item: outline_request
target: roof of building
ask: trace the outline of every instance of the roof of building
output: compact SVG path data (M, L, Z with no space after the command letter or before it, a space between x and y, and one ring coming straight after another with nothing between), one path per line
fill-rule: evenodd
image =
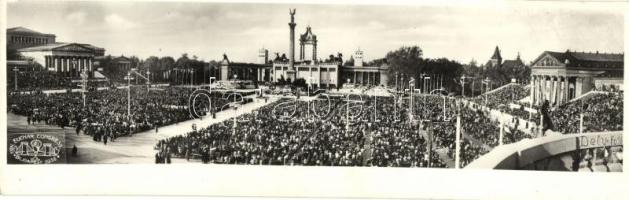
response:
M495 50L491 58L492 59L502 59L501 54L500 56L500 51L498 46L496 46Z
M524 64L521 60L517 59L515 60L506 60L502 63L502 67L513 67L524 66Z
M55 37L55 35L53 34L49 34L43 33L30 29L23 27L13 27L15 28L11 28L7 29L7 34L11 34L9 33L16 34L34 35L51 36Z
M546 55L550 55L557 60L567 65L567 67L578 67L601 68L623 68L624 60L624 54L622 53L616 54L612 53L586 52L575 52L567 50L566 52L560 52L546 51L536 59L533 63L536 63L542 58Z
M316 41L316 35L313 34L310 26L308 26L305 33L301 35L300 40L303 41Z
M235 62L229 62L228 66L229 65L231 67L265 67L272 66L269 64L265 64L253 63Z
M56 48L72 45L78 45L89 49L96 50L104 50L103 48L92 46L94 45L75 43L65 43L58 42L54 43L50 43L42 45L18 49L18 51L23 52L42 51L48 51L52 50Z
M103 48L94 46L90 44L80 43L76 43L79 44L80 44L88 48L90 48L96 50L106 50Z

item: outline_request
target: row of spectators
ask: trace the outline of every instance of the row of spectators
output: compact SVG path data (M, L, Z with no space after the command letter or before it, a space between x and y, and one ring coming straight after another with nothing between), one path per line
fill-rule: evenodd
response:
M160 141L156 147L162 152L173 153L176 157L191 158L201 158L204 162L238 164L304 165L351 166L428 167L430 157L430 167L446 167L435 150L445 148L449 155L455 150L454 137L455 130L453 117L457 107L461 109L463 133L481 143L464 145L465 157L461 163L465 165L489 150L484 146L492 147L497 145L499 131L496 122L492 122L483 111L470 109L463 105L455 106L453 99L446 99L446 118L443 118L443 98L438 96L417 97L413 114L415 119L432 120L432 130L421 130L413 123L409 123L408 97L397 101L395 97L377 97L378 105L374 107L374 97L353 95L350 98L349 112L345 101L346 97L331 100L330 113L316 120L314 116L321 116L327 106L327 101L316 100L309 114L305 102L285 99L261 108L254 114L246 114L243 121L239 119L235 128L231 120L179 136ZM515 129L505 131L504 143L510 143L531 137ZM432 156L427 155L430 142L424 133L434 131ZM279 121L278 116L292 116ZM350 128L346 128L349 116ZM308 115L314 118L304 119Z
M616 131L623 130L623 92L618 93L597 93L563 105L551 111L550 116L554 126L554 130L565 134L568 133L579 133L580 121L580 114L584 113L584 132Z
M71 126L76 128L77 134L81 131L86 134L93 136L96 142L107 138L114 139L121 136L152 129L190 119L190 115L187 108L188 100L194 89L172 88L147 90L142 87L131 87L131 97L130 117L128 113L127 89L116 89L86 92L86 103L84 108L81 93L64 93L47 95L42 93L22 94L12 94L8 96L8 106L10 111L16 114L27 116L28 123L44 123L59 126L63 128ZM214 111L224 107L228 100L222 99L222 94L214 93L211 97ZM208 109L203 115L207 114Z
M28 72L21 72L17 73L17 81L18 85L17 91L33 91L54 90L64 89L67 90L80 88L80 77L71 77L66 74L48 71L30 71ZM109 87L113 85L109 81L90 79L87 86L89 90L94 90L99 87ZM15 89L16 73L7 73L7 86L9 93L16 91Z
M486 93L473 98L472 97L472 101L485 106L496 109L501 105L509 106L507 104L518 101L530 95L530 87L525 86L518 84L508 84L499 89L488 94Z
M71 82L72 78L68 76L64 76L55 72L45 71L31 71L29 72L18 72L17 75L18 90L23 91L43 90L50 89L59 89L74 88L78 88L77 83ZM15 90L15 79L16 74L11 72L7 74L7 86L10 92Z
M345 99L331 99L329 106L327 99L314 101L309 114L305 102L285 99L263 107L252 114L248 114L236 121L237 127L233 128L233 120L228 120L197 131L160 141L157 145L159 151L173 153L175 157L193 158L198 157L204 162L238 164L344 166L384 166L407 167L428 167L426 143L424 137L402 120L396 122L394 97L380 97L374 114L373 98L360 98L355 95L350 98L349 113ZM446 167L436 154L432 156L431 167ZM400 114L396 117L403 119L405 111L400 107L396 108ZM377 116L379 123L371 120ZM346 129L349 117L350 128ZM291 116L287 118L280 118L280 116Z

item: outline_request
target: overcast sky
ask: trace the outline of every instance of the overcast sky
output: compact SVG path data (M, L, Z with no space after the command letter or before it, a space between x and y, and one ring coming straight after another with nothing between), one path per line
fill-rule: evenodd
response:
M467 63L473 58L483 64L490 58L496 45L500 47L504 59L515 59L518 51L527 64L545 50L562 51L568 49L582 51L623 52L623 13L584 9L565 9L569 6L533 6L513 5L485 6L451 6L429 5L396 6L366 5L248 4L230 4L186 2L57 2L53 3L20 1L8 3L7 27L21 26L45 33L55 34L59 42L76 42L92 44L106 49L106 54L119 55L136 55L143 59L151 55L179 57L184 52L204 60L220 60L224 52L234 61L255 62L258 50L263 47L272 52L288 53L289 43L289 8L296 8L296 38L310 25L318 38L318 55L323 58L340 51L347 58L358 48L364 51L367 60L382 58L390 51L402 46L419 45L424 51L425 57L435 58L444 57Z

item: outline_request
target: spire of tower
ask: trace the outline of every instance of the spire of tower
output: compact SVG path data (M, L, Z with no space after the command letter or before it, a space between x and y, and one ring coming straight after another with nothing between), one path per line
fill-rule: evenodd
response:
M500 53L499 47L497 46L496 46L493 56L492 55L491 59L502 59Z

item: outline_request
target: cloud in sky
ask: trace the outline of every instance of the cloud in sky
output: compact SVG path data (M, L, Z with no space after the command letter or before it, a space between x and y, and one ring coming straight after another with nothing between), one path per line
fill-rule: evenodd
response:
M322 57L340 52L349 57L357 48L364 50L366 60L381 58L388 52L403 46L418 45L423 48L426 57L445 57L467 63L473 58L482 63L487 61L496 45L500 46L505 59L513 59L519 52L526 61L531 61L545 50L564 51L568 49L583 51L623 52L623 14L617 10L590 9L582 7L570 10L564 4L559 6L508 4L497 6L463 6L415 5L407 6L276 4L240 4L185 2L57 2L53 3L22 1L8 4L8 27L23 26L42 32L57 34L59 41L88 43L106 48L106 53L114 55L136 55L142 58L154 55L179 57L183 52L207 60L219 60L224 52L233 60L251 62L256 60L257 50L263 47L272 52L287 53L289 44L288 8L297 8L296 21L296 34L302 34L309 24L318 38L318 54ZM70 23L51 23L60 20Z
M87 14L85 12L81 11L76 11L78 12L73 12L67 15L66 14L66 19L74 25L83 25L86 20L86 18Z
M136 27L136 24L135 23L124 18L116 14L112 14L105 16L104 20L109 27L115 29L127 30L132 28Z

